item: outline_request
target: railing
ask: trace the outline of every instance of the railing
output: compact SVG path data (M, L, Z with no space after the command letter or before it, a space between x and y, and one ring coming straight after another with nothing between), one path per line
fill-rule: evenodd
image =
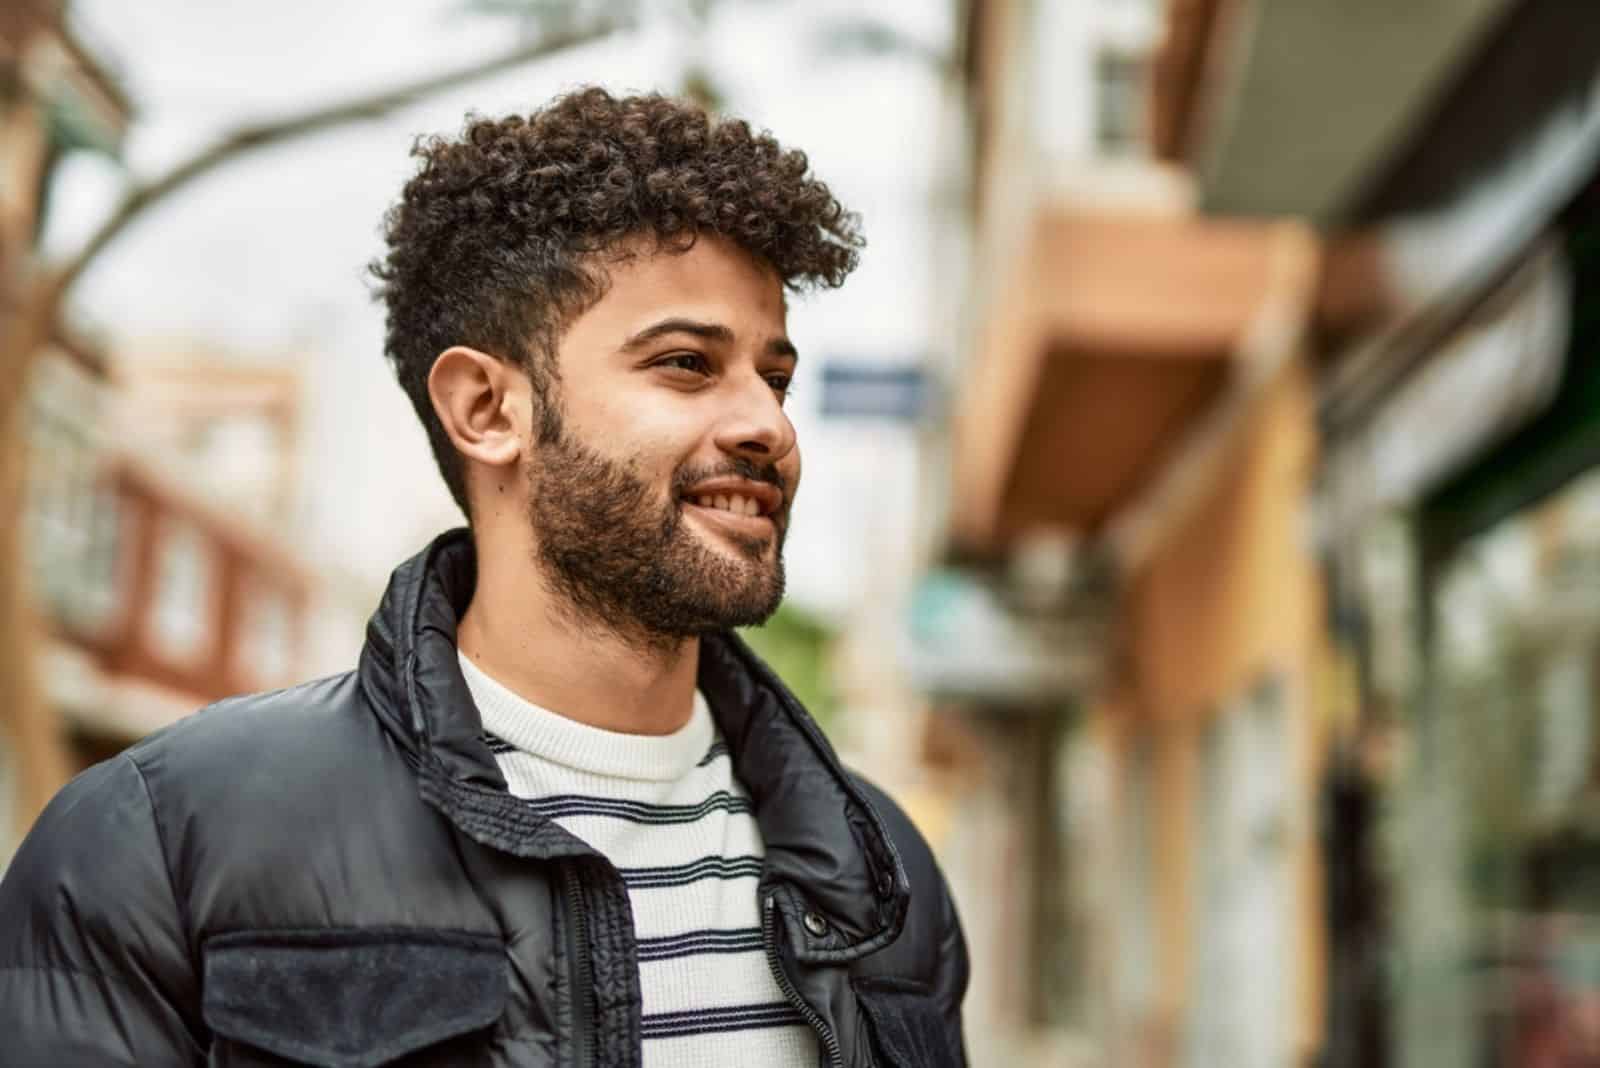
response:
M174 707L191 707L231 694L280 685L296 677L313 581L311 574L270 535L137 458L120 452L101 439L101 384L57 366L35 394L30 441L30 483L26 509L34 589L57 647L64 647L97 683L84 692L127 685L169 695Z

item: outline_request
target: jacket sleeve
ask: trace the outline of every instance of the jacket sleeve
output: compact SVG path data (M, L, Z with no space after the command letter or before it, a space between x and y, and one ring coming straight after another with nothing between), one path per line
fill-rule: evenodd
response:
M46 808L13 859L0 884L0 1061L8 1068L75 1068L93 1066L199 1065L203 1060L196 980L151 798L139 767L125 755L89 769L64 788Z
M936 995L943 1007L952 1047L961 1051L963 1063L968 1061L962 1017L962 1007L970 977L970 962L965 938L952 895L941 871L940 880L942 931L939 954L939 968L934 986Z
M918 974L926 977L934 1000L943 1016L949 1048L960 1052L961 1063L968 1064L962 1014L962 1007L970 977L968 948L953 897L947 881L929 845L901 807L889 795L867 779L854 777L884 820L900 852L913 886L913 911L910 941L918 946Z

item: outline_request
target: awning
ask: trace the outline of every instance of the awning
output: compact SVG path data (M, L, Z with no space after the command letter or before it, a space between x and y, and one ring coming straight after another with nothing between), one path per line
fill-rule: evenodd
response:
M1434 348L1421 368L1381 398L1368 398L1362 421L1335 435L1329 445L1321 504L1325 536L1357 526L1379 508L1412 503L1534 417L1550 403L1560 385L1571 325L1572 285L1556 239L1547 239L1448 336Z
M1516 0L1464 0L1398 3L1387 0L1258 0L1220 5L1206 0L1178 0L1174 32L1161 58L1155 104L1158 147L1167 158L1189 161L1197 172L1202 210L1212 214L1293 215L1324 223L1342 221L1384 167L1428 119L1439 93L1478 53ZM1589 16L1586 5L1567 4L1574 11Z

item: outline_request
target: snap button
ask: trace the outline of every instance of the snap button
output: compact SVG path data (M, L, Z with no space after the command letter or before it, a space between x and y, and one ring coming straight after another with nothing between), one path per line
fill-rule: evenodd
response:
M813 910L807 910L803 916L803 923L807 931L814 937L821 937L827 933L827 922L819 913Z
M877 881L877 890L879 897L887 899L891 896L894 888L894 877L889 871L885 871L879 874Z

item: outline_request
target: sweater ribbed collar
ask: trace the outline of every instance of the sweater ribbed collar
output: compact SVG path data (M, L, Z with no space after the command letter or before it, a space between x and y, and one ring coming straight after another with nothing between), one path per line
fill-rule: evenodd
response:
M602 777L651 782L675 782L692 770L709 749L714 737L714 725L705 698L696 690L690 717L683 727L667 735L644 735L611 731L585 724L528 701L479 668L465 654L457 654L465 681L481 716L484 730L522 751L567 768Z

